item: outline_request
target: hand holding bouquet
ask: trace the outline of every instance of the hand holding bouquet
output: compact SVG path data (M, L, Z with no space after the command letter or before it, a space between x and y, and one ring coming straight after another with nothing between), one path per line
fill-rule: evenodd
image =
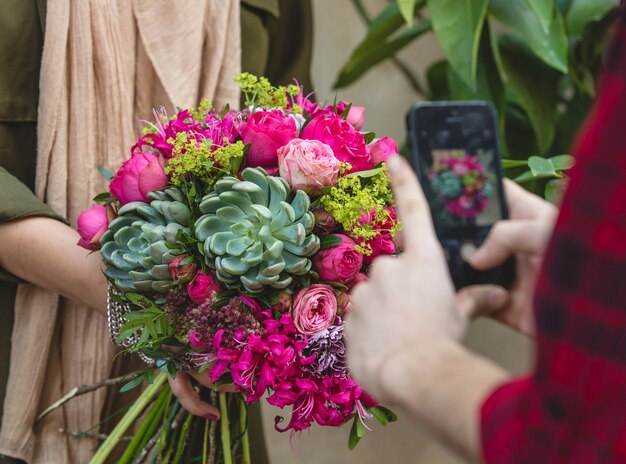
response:
M245 405L265 398L268 403L290 411L274 420L277 431L304 431L314 423L334 427L353 421L350 446L356 445L372 416L384 424L395 419L393 413L378 404L352 380L346 365L342 323L350 311L350 288L367 278L364 272L375 256L396 252L392 238L399 228L384 160L398 150L391 138L375 139L373 134L360 132L364 110L343 102L322 108L306 97L298 86L274 87L265 79L242 73L237 78L246 99L246 110L216 109L204 101L198 109L184 109L170 119L162 110L131 149L131 156L111 179L108 192L95 197L98 203L79 218L82 247L101 250L110 286L110 318L116 341L165 372L153 380L152 368L135 378L127 388L147 380L153 382L137 403L152 401L153 427L141 426L126 454L133 463L176 414L176 403L161 385L166 372L173 376L181 369L199 369L216 385L233 384L237 394L218 393L222 419L219 434L223 462L233 462L233 447L240 451L244 463L248 459ZM188 417L188 427L152 444L158 456L183 457L194 418ZM146 405L133 409L136 418Z

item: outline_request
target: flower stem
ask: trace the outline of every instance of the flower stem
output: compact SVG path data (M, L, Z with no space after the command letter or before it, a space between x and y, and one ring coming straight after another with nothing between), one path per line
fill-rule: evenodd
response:
M132 424L139 416L152 399L159 391L165 383L167 379L167 374L162 372L155 378L153 383L146 388L133 404L99 448L91 460L89 464L100 464L104 463L124 434Z
M219 392L219 402L221 418L220 420L221 424L221 439L223 451L224 460L224 464L232 464L231 442L230 431L230 426L228 414L227 397L225 392Z
M242 450L242 459L241 464L251 464L250 447L248 431L247 405L243 399L241 399L240 404L240 415L239 419L240 425Z

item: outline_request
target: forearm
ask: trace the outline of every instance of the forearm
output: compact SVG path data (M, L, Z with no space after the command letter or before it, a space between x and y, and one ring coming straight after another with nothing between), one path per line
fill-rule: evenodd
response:
M82 302L101 311L105 311L107 286L105 278L100 269L101 258L98 252L92 253L76 245L79 238L78 233L68 226L54 219L43 217L32 217L0 224L0 266L18 277L39 286L56 292L62 295Z
M490 392L507 380L509 376L504 370L485 359L471 353L461 346L447 340L443 340L426 349L422 347L418 350L407 349L388 362L383 369L382 376L385 390L389 392L396 402L429 427L461 455L473 462L479 462L481 454L480 441L480 409L483 402Z

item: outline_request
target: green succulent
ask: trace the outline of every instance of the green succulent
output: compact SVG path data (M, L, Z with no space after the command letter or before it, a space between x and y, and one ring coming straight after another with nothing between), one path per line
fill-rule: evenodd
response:
M263 168L245 168L242 173L243 181L233 177L224 177L215 184L214 191L204 197L199 207L203 215L195 222L195 237L202 242L207 265L216 270L217 277L228 289L242 286L251 293L260 293L265 287L284 288L293 281L292 275L302 275L308 273L311 267L310 257L319 250L319 238L313 234L314 216L310 210L310 199L303 190L291 195L289 184L283 178L270 176Z
M450 170L445 170L434 177L432 181L433 188L442 195L447 198L457 198L463 192L463 185L462 181L455 173Z
M171 280L168 268L168 262L183 251L177 248L176 236L181 229L191 235L188 225L191 211L185 203L185 197L179 189L169 188L163 191L156 191L149 194L152 201L148 204L141 202L131 202L120 208L118 217L110 223L107 231L101 238L103 260L107 266L104 274L123 292L165 292L174 285Z

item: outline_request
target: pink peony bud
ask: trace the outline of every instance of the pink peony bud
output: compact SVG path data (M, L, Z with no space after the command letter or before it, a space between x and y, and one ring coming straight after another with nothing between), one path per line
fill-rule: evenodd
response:
M217 283L211 274L206 274L199 271L194 281L188 284L187 289L188 295L195 303L200 304L204 303L207 299L213 301L222 290L221 286Z
M164 172L162 163L164 162L162 158L152 154L143 152L138 152L133 154L131 158L125 161L121 166L112 180L109 186L110 192L123 204L135 201L149 202L148 193L155 190L160 190L167 186L168 182L168 177Z
M360 106L352 105L347 115L346 120L349 123L357 130L361 130L364 124L364 120L365 106ZM342 100L336 104L336 113L341 116L345 111L349 104L348 102ZM331 109L334 107L330 106L325 109Z
M189 282L193 279L196 274L197 266L192 262L185 264L181 265L181 262L187 258L188 258L188 255L178 255L168 263L168 269L172 280L183 283Z
M371 143L368 147L370 151L371 156L371 160L374 165L385 161L389 158L398 154L398 148L396 142L392 138L386 137L382 137Z
M363 255L355 250L355 242L346 236L338 234L333 234L337 237L341 238L342 242L336 246L319 251L313 258L313 266L318 273L321 280L346 283L354 279L361 269L363 262Z
M333 215L322 208L313 208L312 212L313 212L315 219L315 232L319 235L326 235L332 232L336 227L337 223Z
M93 205L91 208L86 210L81 213L77 220L77 227L80 238L78 242L78 245L89 250L96 250L100 248L100 239L107 229L109 221L106 207L99 205Z
M289 293L285 292L281 292L276 295L278 302L273 305L271 308L281 313L288 311L291 307L293 299L293 296Z
M310 140L294 139L284 146L279 148L277 152L280 175L292 186L292 190L302 190L311 195L319 195L323 187L336 185L339 174L339 160L334 156L333 151L328 145L316 140Z
M292 313L292 318L296 327L300 333L307 335L313 335L327 328L332 325L337 314L337 301L334 290L331 286L324 284L315 284L303 289L297 294L293 304Z

